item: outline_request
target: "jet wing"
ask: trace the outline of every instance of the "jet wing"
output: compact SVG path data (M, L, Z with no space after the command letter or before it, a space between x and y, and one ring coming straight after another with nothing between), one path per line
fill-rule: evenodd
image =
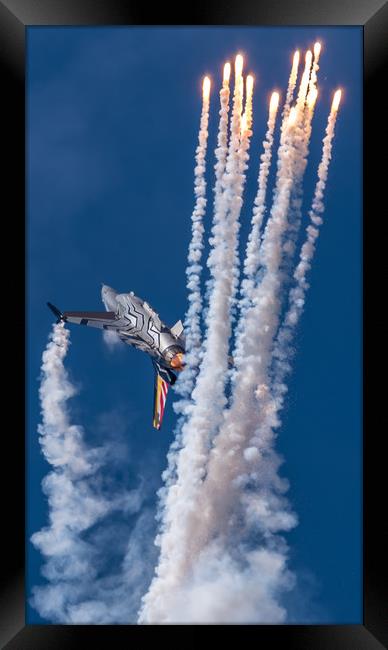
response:
M167 396L168 388L169 384L155 371L154 398L154 406L153 423L153 427L159 430L161 428L165 407Z
M64 311L61 318L66 322L77 324L90 326L102 329L109 329L114 330L119 329L124 326L124 321L116 316L115 312L103 311L105 312L73 311Z

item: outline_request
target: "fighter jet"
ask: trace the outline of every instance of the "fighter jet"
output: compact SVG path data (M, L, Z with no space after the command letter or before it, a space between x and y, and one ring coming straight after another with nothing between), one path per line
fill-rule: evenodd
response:
M160 430L164 414L167 395L169 385L173 385L177 378L176 374L182 370L184 365L185 339L181 319L170 328L163 323L158 315L147 302L138 297L132 292L120 294L107 285L102 285L102 300L107 311L103 312L75 311L68 311L62 312L49 302L47 304L57 318L57 322L62 322L78 324L114 331L123 342L147 353L151 358L155 373L153 427Z

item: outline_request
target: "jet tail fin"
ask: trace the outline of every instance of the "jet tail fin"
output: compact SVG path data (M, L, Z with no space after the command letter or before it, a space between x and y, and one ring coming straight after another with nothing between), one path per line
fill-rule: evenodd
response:
M158 430L160 429L162 424L166 401L167 397L168 387L168 383L157 373L155 373L154 396L153 427Z
M176 378L175 374L170 370L161 366L156 359L152 359L155 373L154 392L154 400L153 427L159 430L162 424L169 385L174 385Z

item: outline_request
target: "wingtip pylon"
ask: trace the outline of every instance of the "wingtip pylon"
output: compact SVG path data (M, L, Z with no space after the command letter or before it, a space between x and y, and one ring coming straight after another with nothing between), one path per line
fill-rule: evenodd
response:
M47 305L56 317L57 319L57 324L65 320L65 319L61 311L51 303L47 301Z

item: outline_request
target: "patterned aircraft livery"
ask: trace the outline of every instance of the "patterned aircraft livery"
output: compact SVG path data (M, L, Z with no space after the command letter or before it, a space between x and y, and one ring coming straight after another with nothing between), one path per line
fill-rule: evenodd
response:
M49 302L48 305L60 321L90 326L115 332L123 342L145 352L150 356L154 366L155 374L154 397L154 410L153 427L160 429L164 413L167 394L169 384L173 385L176 380L176 372L182 371L185 346L182 322L178 321L173 327L169 328L162 322L158 314L151 308L149 304L138 297L132 292L119 294L109 286L103 284L102 291L102 299L107 311L103 312L71 311L61 312Z

